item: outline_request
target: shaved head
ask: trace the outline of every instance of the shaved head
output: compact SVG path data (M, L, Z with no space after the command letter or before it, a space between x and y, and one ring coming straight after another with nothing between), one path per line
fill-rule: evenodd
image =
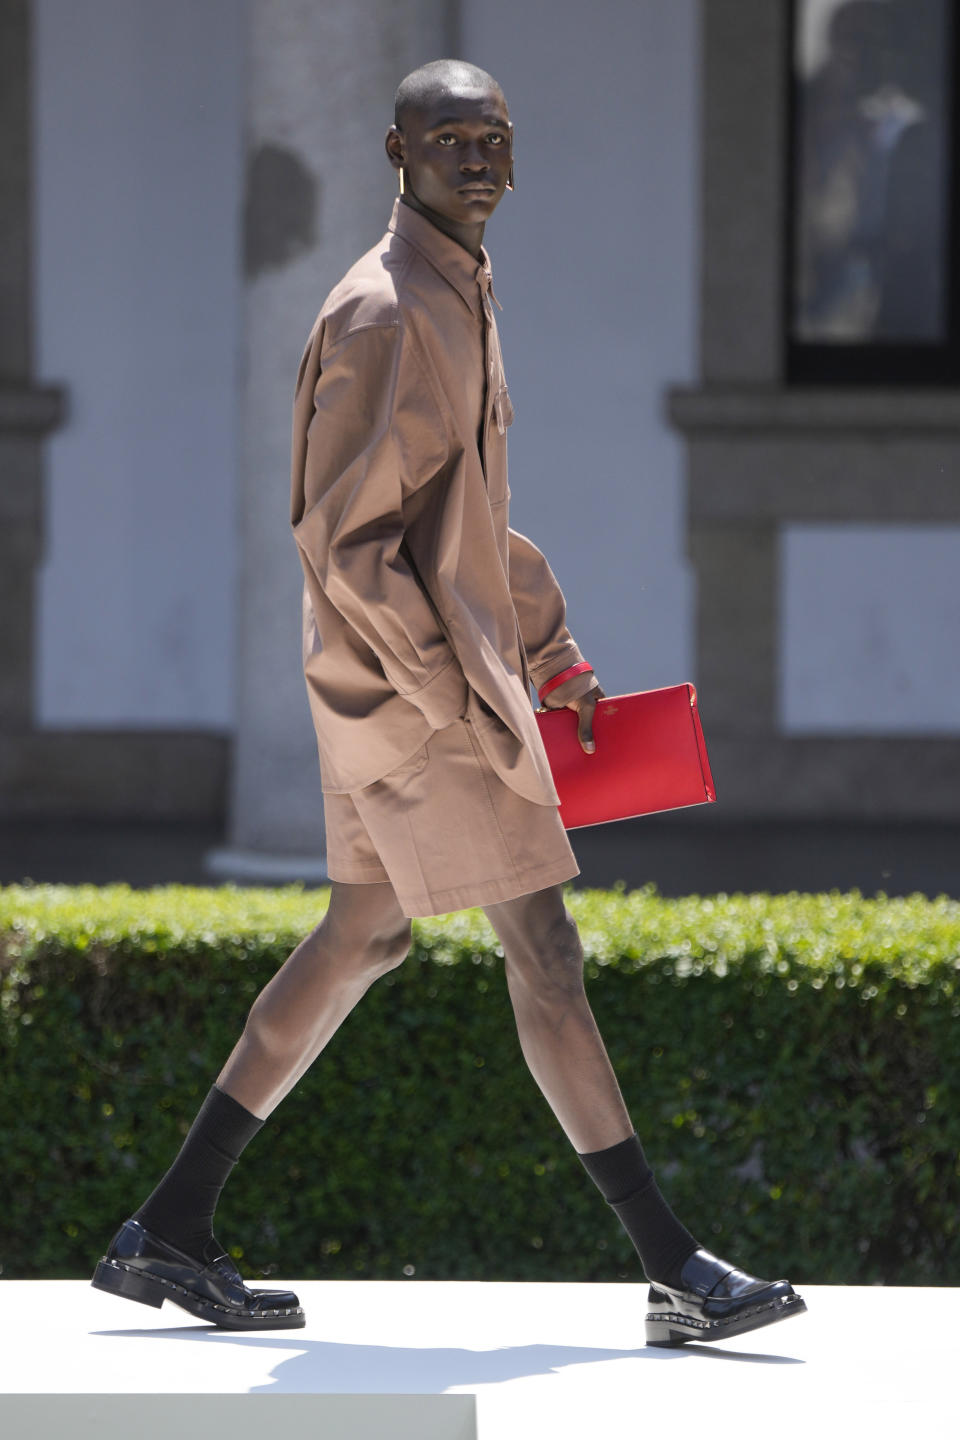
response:
M421 214L476 257L481 254L484 225L507 189L513 187L513 129L501 87L486 71L459 59L441 59L425 64L405 77L396 93L395 121L385 136L386 155L397 174L401 202Z
M454 59L441 59L425 64L406 76L397 89L395 101L395 125L402 130L405 117L412 111L423 111L447 97L467 93L488 93L492 91L502 99L503 93L500 86L489 73L467 62Z

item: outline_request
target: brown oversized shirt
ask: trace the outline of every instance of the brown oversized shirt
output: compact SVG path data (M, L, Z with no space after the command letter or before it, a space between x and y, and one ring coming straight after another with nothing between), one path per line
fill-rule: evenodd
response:
M529 679L538 685L582 658L565 624L564 597L542 553L508 525L506 429L512 417L491 303L491 270L485 250L479 261L409 207L397 202L385 237L353 266L328 297L312 329L299 370L294 406L291 520L305 576L303 649L306 683L317 737L324 790L345 794L383 777L422 746L433 732L466 715L495 771L518 793L544 805L558 802L530 702Z

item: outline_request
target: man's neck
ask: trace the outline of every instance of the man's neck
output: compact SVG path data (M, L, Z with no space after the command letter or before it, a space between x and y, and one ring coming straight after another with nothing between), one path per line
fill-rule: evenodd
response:
M460 245L475 259L479 259L483 241L484 223L462 224L452 221L425 206L409 191L401 197L401 202L422 216L443 233Z

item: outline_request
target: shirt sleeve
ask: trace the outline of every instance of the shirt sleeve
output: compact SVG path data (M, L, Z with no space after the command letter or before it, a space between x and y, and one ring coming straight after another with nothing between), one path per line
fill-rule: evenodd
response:
M397 324L367 326L344 337L315 363L303 368L299 387L316 380L302 463L302 486L294 485L292 519L295 538L304 562L327 597L361 639L374 651L391 686L420 710L433 729L444 728L465 712L467 692L465 677L439 625L435 610L404 557L404 498L436 475L446 462L446 427L411 343ZM297 393L295 417L310 399Z
M510 528L509 533L509 568L510 586L533 685L538 688L551 678L584 659L566 625L566 607L561 589L544 555L527 537ZM592 674L583 672L583 694L596 683Z

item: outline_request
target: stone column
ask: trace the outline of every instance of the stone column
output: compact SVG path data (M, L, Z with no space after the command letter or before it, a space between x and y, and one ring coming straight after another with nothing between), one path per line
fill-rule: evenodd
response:
M703 388L778 387L782 382L782 261L788 8L784 0L705 0L701 7L703 58L703 183L700 349ZM696 640L697 676L718 754L725 737L767 736L776 730L778 663L778 528L768 517L752 517L735 525L704 514L698 503L701 483L710 483L727 457L721 442L709 448L690 444L688 470L689 553L697 576Z
M327 292L348 267L383 234L396 185L383 152L383 135L392 118L393 93L403 75L425 61L456 52L455 0L367 0L344 6L328 0L249 0L246 125L247 163L244 224L245 329L240 386L242 419L239 494L241 557L239 587L239 690L228 847L208 860L212 873L243 878L319 880L325 878L320 780L300 661L301 574L288 520L290 417L296 370L309 329Z
M0 9L0 211L4 218L0 233L0 653L0 810L6 809L7 779L33 726L35 571L42 553L42 446L46 434L60 422L64 400L57 387L38 387L32 382L31 189L31 8L29 0L8 0Z

